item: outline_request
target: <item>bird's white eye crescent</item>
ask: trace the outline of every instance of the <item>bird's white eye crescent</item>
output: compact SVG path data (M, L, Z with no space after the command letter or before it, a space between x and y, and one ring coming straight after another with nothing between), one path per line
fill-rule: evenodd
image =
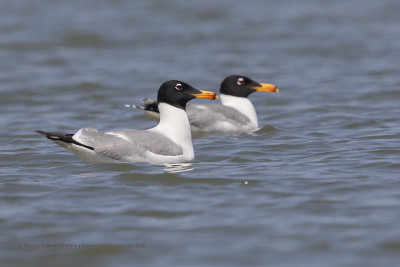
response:
M176 83L175 89L179 91L182 91L183 87L182 84L178 83L177 85Z
M241 77L240 76L237 80L237 85L242 86L246 83L245 82L243 78Z

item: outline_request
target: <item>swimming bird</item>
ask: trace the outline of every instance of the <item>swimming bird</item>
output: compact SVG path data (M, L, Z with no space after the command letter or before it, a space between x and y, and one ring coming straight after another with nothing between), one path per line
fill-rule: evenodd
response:
M191 127L192 131L196 131L230 133L244 132L254 130L258 128L258 119L256 111L248 96L255 92L279 92L279 89L273 84L259 83L243 75L230 75L223 80L220 87L220 94L221 104L212 104L208 105L196 104L188 104L186 109ZM158 119L159 115L156 101L148 99L142 99L143 106L127 105L124 106L135 108L142 110L147 114Z
M185 111L186 103L194 98L219 99L215 92L198 90L186 83L175 80L171 80L162 84L158 91L157 99L160 118L158 125L153 128L146 130L138 130L130 129L106 132L104 133L92 128L82 128L74 134L69 134L37 130L36 132L42 134L59 145L70 150L87 163L105 163L128 162L146 162L154 164L177 163L189 161L194 159L194 151L192 143L189 120Z

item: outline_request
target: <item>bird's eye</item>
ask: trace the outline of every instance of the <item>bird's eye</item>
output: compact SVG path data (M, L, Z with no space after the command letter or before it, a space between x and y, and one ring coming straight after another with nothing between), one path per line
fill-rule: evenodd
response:
M241 77L237 79L237 85L242 86L246 83L245 82L243 78Z
M182 84L178 83L177 85L176 83L175 89L179 91L182 91L183 87Z

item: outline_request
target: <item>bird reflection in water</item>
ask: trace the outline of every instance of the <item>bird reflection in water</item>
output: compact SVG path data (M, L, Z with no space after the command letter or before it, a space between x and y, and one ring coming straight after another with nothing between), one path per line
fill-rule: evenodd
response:
M171 173L175 173L188 172L194 170L194 168L192 164L190 163L175 163L171 164L164 164L165 168L164 169L165 172Z

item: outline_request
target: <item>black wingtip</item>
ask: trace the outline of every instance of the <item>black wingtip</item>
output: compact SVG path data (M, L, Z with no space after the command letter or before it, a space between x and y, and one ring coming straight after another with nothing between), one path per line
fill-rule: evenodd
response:
M41 130L35 130L35 132L41 134L45 134L45 132Z
M50 132L39 130L35 130L35 132L45 135L46 137L47 138L53 141L60 141L66 143L70 143L92 150L94 150L94 148L90 146L85 145L73 139L73 134L67 134L56 132Z
M144 105L143 110L147 111L151 111L154 112L159 113L158 104L157 102L151 99L143 98L141 101L143 104Z
M64 134L52 132L49 132L41 130L36 130L34 131L38 133L47 136L45 137L51 140L61 140L61 138Z
M157 113L159 113L158 104L157 102L151 99L144 98L140 100L142 101L143 106L134 105L126 104L125 103L125 107L131 108L135 108L144 111L149 111Z
M52 133L41 130L35 130L35 132L41 134L45 135L48 139L55 140L51 138L50 139L51 134Z
M141 106L126 104L125 103L125 107L134 109L145 110L145 108Z

